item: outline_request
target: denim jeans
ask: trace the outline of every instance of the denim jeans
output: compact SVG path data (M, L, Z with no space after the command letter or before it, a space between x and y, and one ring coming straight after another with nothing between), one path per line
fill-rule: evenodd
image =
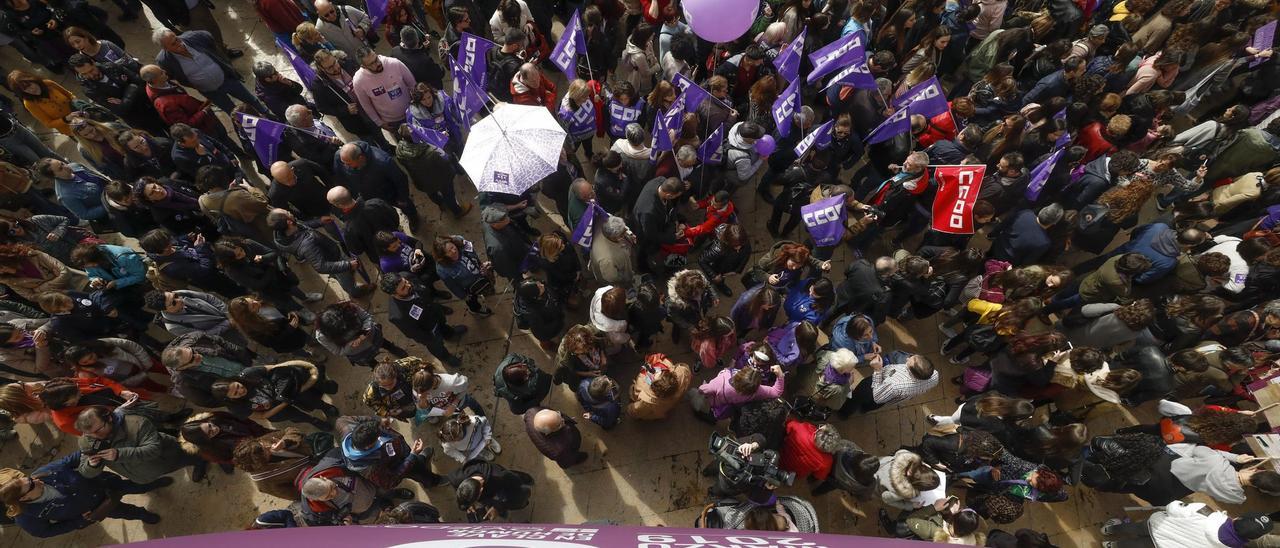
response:
M14 120L14 130L8 135L0 138L0 144L14 156L21 166L27 167L39 160L45 158L52 158L66 161L46 145L33 133Z

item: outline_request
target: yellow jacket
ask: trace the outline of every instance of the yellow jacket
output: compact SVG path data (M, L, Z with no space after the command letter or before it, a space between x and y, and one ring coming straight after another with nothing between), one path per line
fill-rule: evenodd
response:
M71 128L64 118L73 111L71 102L76 96L52 80L45 80L41 82L48 90L48 96L40 99L23 99L23 105L37 120L47 127L54 129L67 136L72 136Z

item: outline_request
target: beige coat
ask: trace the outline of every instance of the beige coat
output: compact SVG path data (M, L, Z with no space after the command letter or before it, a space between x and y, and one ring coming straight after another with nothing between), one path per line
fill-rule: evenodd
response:
M1240 205L1258 198L1262 192L1263 173L1252 172L1237 177L1229 184L1215 188L1211 193L1211 200L1213 204L1213 212L1215 216L1224 214Z
M71 269L55 258L43 252L33 249L28 254L40 274L39 278L23 277L8 273L0 273L0 283L8 286L25 299L35 302L40 294L50 292L81 291L89 281L83 272Z
M669 374L674 374L677 380L677 388L670 397L663 399L654 394L642 370L633 383L631 393L631 403L626 410L626 415L630 418L642 420L657 420L665 418L673 408L679 404L692 382L692 371L686 364L675 364L668 369Z

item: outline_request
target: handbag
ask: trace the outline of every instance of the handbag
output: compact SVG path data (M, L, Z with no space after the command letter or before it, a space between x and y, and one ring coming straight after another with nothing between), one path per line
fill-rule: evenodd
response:
M971 331L967 337L967 341L971 348L980 352L988 353L997 349L1001 341L1000 337L996 332L994 327L990 325L981 325Z
M992 372L989 368L972 366L966 367L962 374L963 385L965 392L972 394L978 394L986 391L991 383L992 376Z

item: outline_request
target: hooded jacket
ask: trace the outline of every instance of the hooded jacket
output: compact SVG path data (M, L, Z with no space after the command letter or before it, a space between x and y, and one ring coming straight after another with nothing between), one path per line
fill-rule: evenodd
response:
M1075 183L1071 184L1062 204L1065 210L1079 210L1088 205L1092 204L1107 190L1113 186L1112 176L1109 170L1110 156L1102 156L1086 164L1083 174Z
M815 424L805 421L800 421L793 418L788 418L786 424L786 435L783 441L781 453L780 468L795 472L797 480L812 476L819 480L826 480L831 471L834 461L834 456L819 449L816 442L816 435L818 428Z
M334 240L316 230L301 224L296 224L297 231L290 235L282 231L275 231L274 243L279 249L296 257L311 266L318 274L337 274L352 271L351 264L351 257L346 254Z
M906 475L908 468L918 466L923 466L920 456L905 449L900 449L894 455L881 458L879 468L875 475L881 489L881 497L884 503L895 508L910 510L915 508L911 500L920 495L919 490L911 484Z
M1158 281L1173 271L1182 252L1177 242L1177 231L1164 223L1152 223L1136 228L1133 232L1130 241L1117 248L1113 253L1119 255L1127 253L1140 253L1151 261L1152 265L1149 269L1132 277L1134 284L1146 284Z
M528 409L538 404L548 393L552 383L552 377L538 368L534 360L521 355L512 353L507 355L496 367L493 378L495 395L506 400L511 407L512 413L521 414ZM523 386L509 386L503 376L503 371L509 366L516 363L524 363L528 365L531 373L529 381Z
M95 478L86 478L75 469L79 462L79 453L73 453L58 460L45 465L32 472L31 477L42 481L46 487L57 491L60 496L39 502L22 503L22 512L12 518L28 534L38 538L47 538L67 533L96 524L83 516L93 511L106 501L118 495L119 484L128 484L115 475L107 473Z
M1243 504L1246 499L1245 491L1238 478L1237 471L1232 465L1239 456L1232 453L1216 450L1206 446L1183 443L1166 446L1180 456L1171 463L1171 471L1183 485L1192 490L1205 493L1220 503L1233 504Z
M724 164L726 171L726 182L731 188L735 188L747 182L758 172L764 161L753 145L746 142L741 134L743 123L734 124L729 132L726 150L724 156Z
M716 376L702 384L697 390L705 397L717 421L729 417L735 407L753 401L780 398L785 390L785 376L777 376L774 382L771 386L761 384L752 394L741 394L731 386L730 381L737 370L729 368L723 368Z
M681 403L693 380L692 372L688 365L676 363L671 365L669 361L662 375L673 375L676 380L676 388L671 396L662 399L653 392L650 374L642 369L631 386L630 403L626 409L626 417L641 420L659 420L664 418L677 406Z

